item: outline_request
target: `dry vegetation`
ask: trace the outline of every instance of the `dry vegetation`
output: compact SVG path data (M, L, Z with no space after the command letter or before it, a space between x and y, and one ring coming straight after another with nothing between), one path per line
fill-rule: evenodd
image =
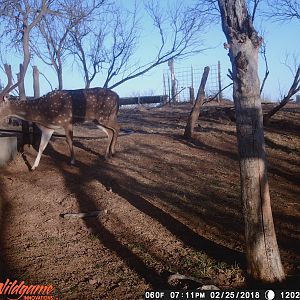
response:
M28 162L32 163L36 154L34 149L26 148L24 153L2 170L0 177L2 218L1 237L2 270L3 278L23 280L32 284L53 283L63 299L140 299L146 289L168 289L167 277L176 272L198 278L205 283L211 281L221 288L241 288L249 285L244 276L245 267L242 212L241 212L239 170L236 148L235 125L225 114L213 106L206 107L201 116L194 141L187 141L181 138L190 108L190 105L138 110L121 110L120 119L123 130L119 139L117 155L112 160L104 161L103 156L107 140L92 138L99 134L99 130L89 130L85 127L77 127L75 133L79 136L87 136L91 138L77 138L74 144L77 158L77 166L71 167L68 163L68 148L64 139L57 137L53 139L35 172L28 172ZM300 174L299 170L300 152L300 106L290 105L277 115L266 129L266 141L268 156L270 187L275 224L284 267L289 277L285 285L296 287L300 273ZM60 214L92 211L101 210L99 216L82 219L74 218L62 218ZM175 288L196 288L195 282L174 282Z

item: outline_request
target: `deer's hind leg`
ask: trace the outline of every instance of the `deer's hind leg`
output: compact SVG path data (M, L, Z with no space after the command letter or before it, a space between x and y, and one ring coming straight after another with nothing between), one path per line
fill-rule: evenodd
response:
M119 127L117 126L113 126L103 125L97 124L97 127L103 131L104 132L105 132L108 138L108 145L106 149L105 156L106 159L114 155L115 153L115 147L118 135L119 129Z
M33 166L31 168L32 171L36 169L38 167L41 157L41 156L47 145L54 131L53 129L48 128L38 124L37 125L42 132L41 140L40 142L38 154L35 161Z
M71 165L75 165L75 158L73 144L73 126L72 124L68 124L64 129L65 130L66 138L68 144L70 149L70 154L71 158L70 163Z
M115 148L119 133L120 129L120 125L119 127L118 123L116 123L112 126L111 126L113 133L113 137L110 145L108 146L110 146L110 150L109 150L112 156L113 155L115 154Z

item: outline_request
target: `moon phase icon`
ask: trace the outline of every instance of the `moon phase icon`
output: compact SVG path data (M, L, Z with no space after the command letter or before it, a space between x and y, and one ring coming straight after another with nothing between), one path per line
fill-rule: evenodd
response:
M275 298L275 294L273 290L267 290L265 293L265 298L268 300L273 300Z

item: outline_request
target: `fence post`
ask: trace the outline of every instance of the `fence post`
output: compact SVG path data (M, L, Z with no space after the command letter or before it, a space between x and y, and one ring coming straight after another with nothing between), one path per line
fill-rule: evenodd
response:
M165 75L163 72L163 81L164 95L167 95L166 84Z
M171 103L171 93L170 88L171 90L170 85L170 78L168 75L168 96L169 100L168 98L169 106Z
M190 102L190 103L194 104L195 103L195 99L194 88L192 85L191 87L189 87Z

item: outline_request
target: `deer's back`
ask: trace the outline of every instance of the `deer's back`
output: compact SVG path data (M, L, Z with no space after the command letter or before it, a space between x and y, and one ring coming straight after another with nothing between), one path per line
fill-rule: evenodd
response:
M57 123L62 124L68 122L76 123L86 121L92 121L96 120L105 123L115 119L119 108L119 98L117 94L109 89L97 88L93 88L89 89L65 90L50 92L45 96L37 100L38 111L43 112L43 117L49 120L52 124Z
M96 88L90 89L83 89L67 91L64 91L71 102L72 108L72 114L74 122L79 122L83 120L95 120L105 121L115 117L117 114L119 107L119 99L118 95L114 92L108 89Z

